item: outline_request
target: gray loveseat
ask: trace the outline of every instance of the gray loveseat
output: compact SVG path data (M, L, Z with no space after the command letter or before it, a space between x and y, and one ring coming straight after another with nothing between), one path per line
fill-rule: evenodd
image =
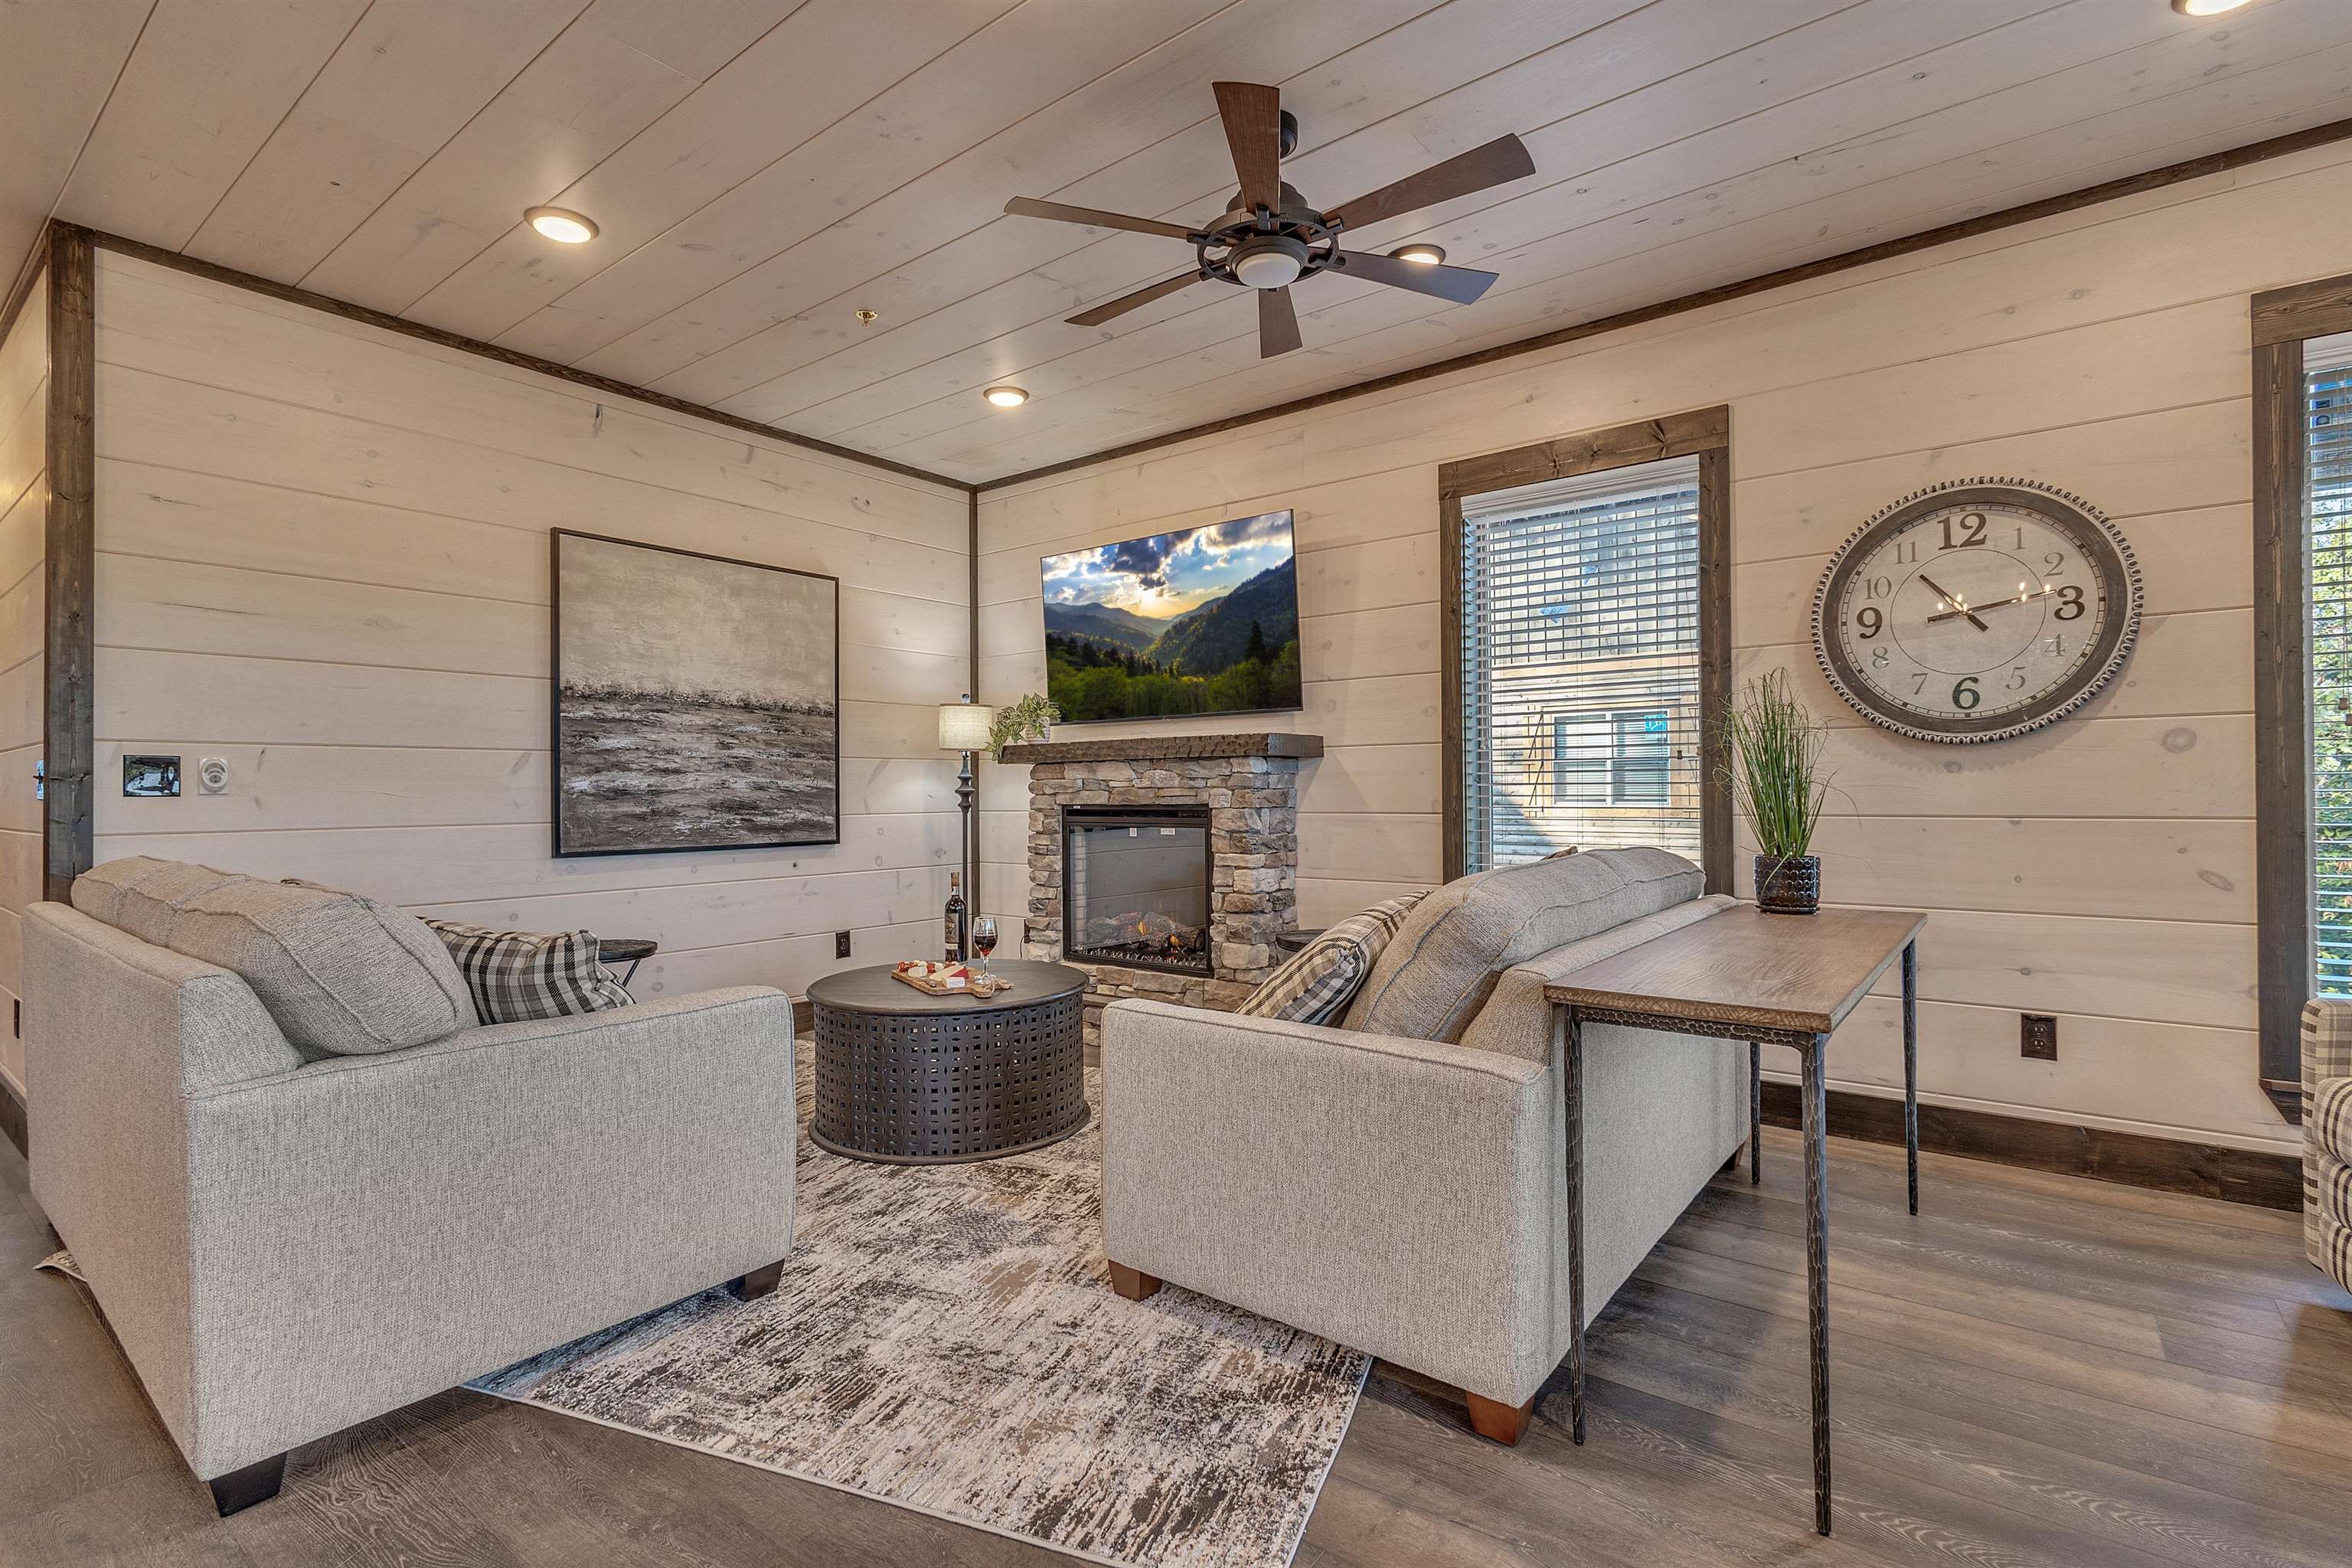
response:
M790 999L765 987L726 990L549 1021L481 1026L449 955L421 921L351 896L146 859L102 866L76 883L75 905L35 904L26 922L26 1034L32 1184L172 1435L225 1514L277 1491L288 1449L723 1281L744 1294L772 1288L793 1237L794 1130Z
M1463 1387L1478 1431L1508 1443L1522 1436L1537 1393L1569 1349L1561 1076L1542 989L1548 980L1718 911L1732 900L1703 895L1699 868L1661 849L1591 852L1465 878L1432 894L1412 910L1337 1028L1285 1023L1139 1001L1118 1001L1103 1015L1104 1237L1117 1288L1139 1297L1169 1280ZM1734 1041L1592 1026L1585 1030L1585 1241L1588 1321L1748 1135L1746 1052Z

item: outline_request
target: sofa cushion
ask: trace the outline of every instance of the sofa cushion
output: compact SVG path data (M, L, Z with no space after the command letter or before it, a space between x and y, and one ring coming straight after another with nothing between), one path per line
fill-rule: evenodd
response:
M76 879L70 897L79 910L142 941L233 971L251 988L290 1044L309 1055L357 1055L409 1048L475 1026L475 1010L464 981L439 939L420 920L367 899L304 883L271 881L192 864L140 857L109 862Z
M1390 945L1343 1020L1347 1029L1456 1043L1485 1003L1503 971L1542 953L1701 896L1705 879L1698 867L1661 848L1598 849L1476 874L1448 884L1421 901Z
M1236 1011L1240 1015L1319 1025L1326 1022L1353 997L1412 910L1427 894L1419 892L1384 900L1319 932L1301 951L1269 976Z
M427 919L426 925L440 937L467 984L478 1021L485 1025L525 1022L587 1014L632 1004L630 994L599 961L599 940L586 930L550 934L497 931L452 921Z
M2305 1133L2312 1142L2339 1161L2352 1163L2352 1077L2328 1079L2316 1085Z
M1541 954L1506 971L1458 1042L1465 1047L1496 1051L1539 1065L1551 1060L1552 1007L1544 994L1546 986L1582 968L1735 906L1738 901L1727 895L1708 895L1638 918Z

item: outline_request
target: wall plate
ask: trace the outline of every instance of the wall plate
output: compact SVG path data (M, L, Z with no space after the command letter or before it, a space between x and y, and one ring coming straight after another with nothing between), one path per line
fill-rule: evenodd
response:
M181 794L180 756L173 755L124 754L123 760L123 795L131 797L178 797Z

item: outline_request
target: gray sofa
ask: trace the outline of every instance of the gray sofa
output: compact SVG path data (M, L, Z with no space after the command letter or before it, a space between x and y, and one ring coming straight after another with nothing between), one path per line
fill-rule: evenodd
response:
M1104 1237L1117 1289L1139 1298L1170 1280L1464 1388L1478 1431L1507 1443L1523 1435L1536 1394L1567 1352L1570 1329L1563 1254L1567 1218L1560 1072L1542 991L1545 981L1715 913L1732 900L1703 895L1699 868L1659 849L1594 851L1461 879L1421 900L1377 963L1339 1028L1284 1023L1134 1000L1114 1003L1103 1015ZM1748 1135L1746 1051L1732 1041L1595 1026L1586 1029L1584 1229L1589 1321Z
M26 922L26 1034L32 1186L187 1461L226 1512L275 1494L288 1449L723 1281L745 1294L772 1288L793 1235L794 1131L790 999L765 987L726 990L549 1021L480 1026L448 953L419 921L360 899L152 860L103 866L76 885L76 905L35 904Z

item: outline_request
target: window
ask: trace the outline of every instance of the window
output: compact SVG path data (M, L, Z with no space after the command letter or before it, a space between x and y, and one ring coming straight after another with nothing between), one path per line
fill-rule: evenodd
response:
M2311 877L2313 969L2310 987L2318 994L2352 995L2352 334L2305 342L2301 431L2305 447L2303 519L2307 581L2307 650L2310 705Z
M1655 844L1698 859L1702 852L1700 739L1700 458L1695 455L1462 496L1458 559L1460 756L1464 868L1469 871L1529 861L1567 847Z

